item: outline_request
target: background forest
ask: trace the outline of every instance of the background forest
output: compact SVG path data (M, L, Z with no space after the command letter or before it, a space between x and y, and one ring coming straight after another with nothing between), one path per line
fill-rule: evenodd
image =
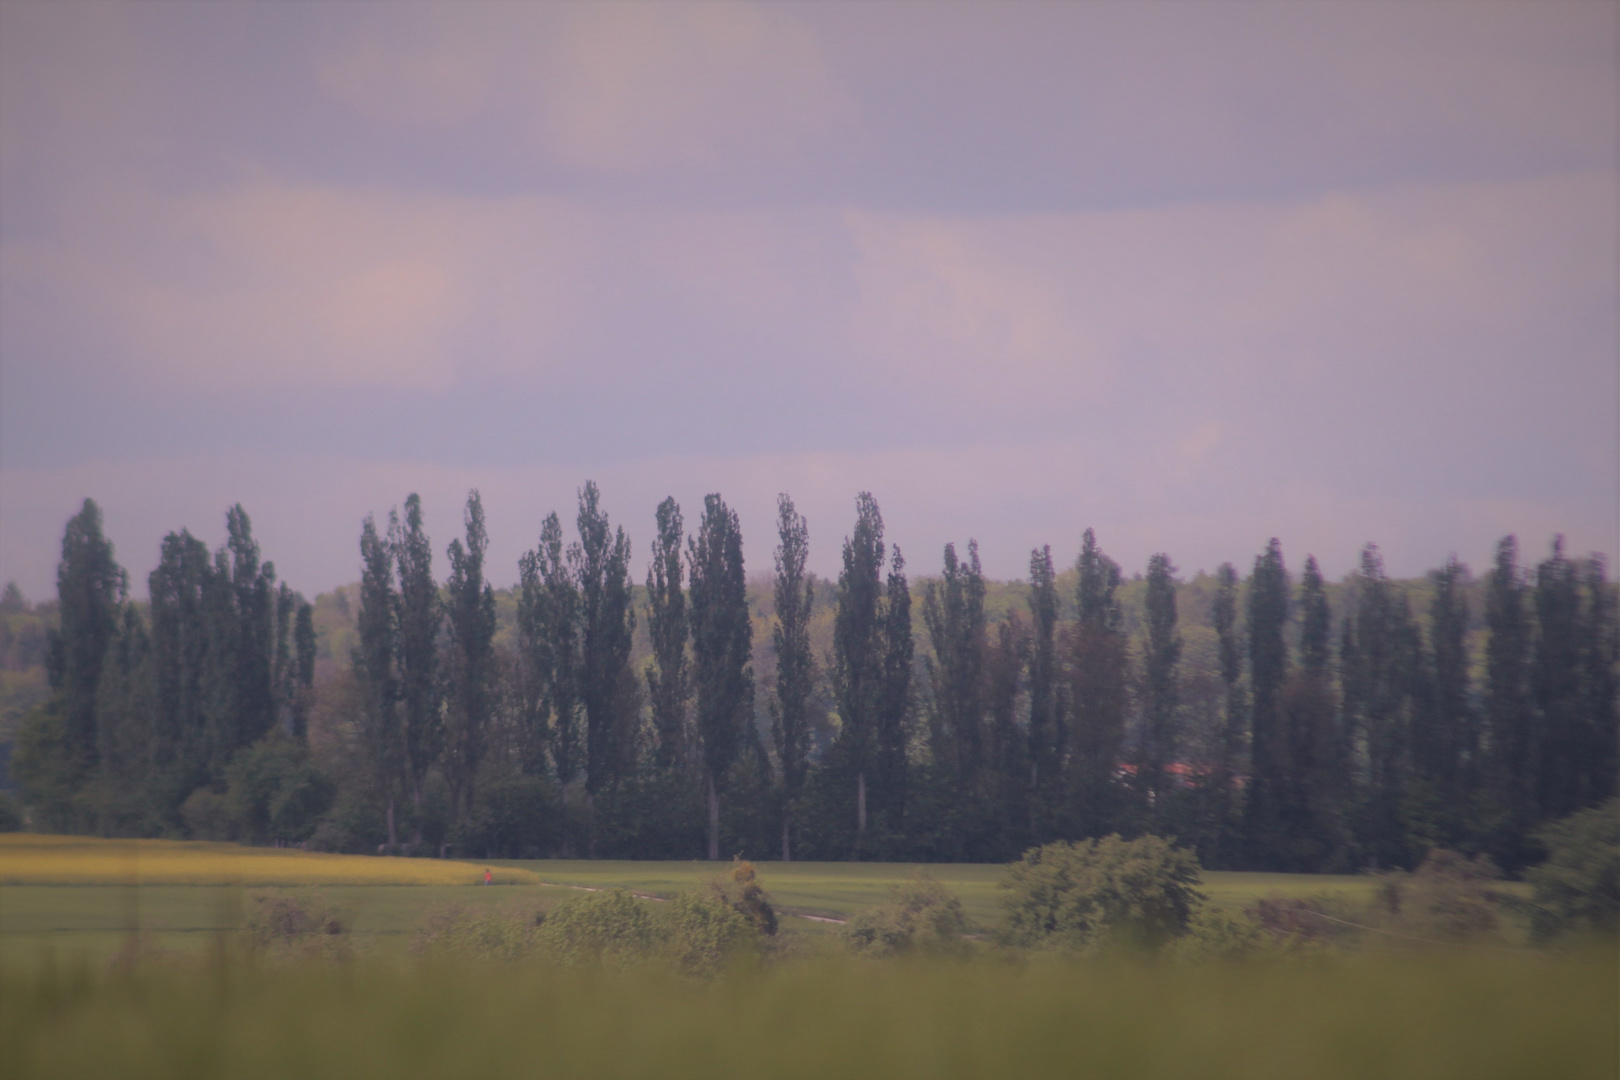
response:
M165 537L146 601L134 601L92 501L66 527L56 600L30 605L13 585L0 602L0 755L29 827L47 831L204 838L410 854L1008 861L1038 842L1112 834L1173 836L1209 867L1323 872L1417 864L1432 846L1488 855L1509 872L1537 860L1536 828L1615 794L1617 596L1601 556L1571 557L1558 539L1538 562L1505 536L1482 576L1453 561L1416 580L1388 579L1373 545L1345 581L1325 582L1311 557L1293 574L1274 539L1244 575L1230 565L1183 580L1167 554L1128 577L1087 530L1077 554L1034 549L1027 581L987 581L974 543L945 545L938 573L921 576L885 538L878 504L861 494L836 581L807 574L808 524L784 495L768 572L746 562L736 515L714 494L693 526L671 498L658 507L655 551L638 557L585 485L569 529L552 513L509 590L487 581L482 500L468 497L464 533L442 549L424 532L419 498L360 532L361 581L306 601L262 557L243 509L228 512L228 543L215 553L185 531Z

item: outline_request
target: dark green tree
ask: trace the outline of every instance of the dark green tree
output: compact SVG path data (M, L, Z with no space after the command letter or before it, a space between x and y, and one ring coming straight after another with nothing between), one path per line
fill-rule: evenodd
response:
M1179 743L1179 667L1182 645L1177 623L1175 568L1167 554L1157 553L1149 559L1145 596L1146 638L1143 650L1143 723L1135 777L1145 792L1151 809L1150 818L1157 832L1164 832L1168 819L1166 803L1169 795L1168 766L1175 760Z
M791 861L793 827L806 776L811 742L810 710L815 676L809 629L814 597L814 582L805 569L808 556L808 530L805 518L798 514L791 498L785 493L778 496L778 546L776 550L774 595L776 619L771 636L777 667L769 702L772 735L780 768L782 791L782 861Z
M951 778L960 815L965 819L973 811L979 792L980 770L984 764L986 651L985 588L976 542L969 541L967 561L959 560L953 544L945 544L942 578L928 583L924 598L924 622L930 637L931 655L925 656L925 669L928 674L931 736L934 756Z
M568 562L577 587L579 647L576 686L585 721L585 767L587 804L591 812L591 844L594 855L595 832L594 807L596 794L619 781L630 745L628 726L635 718L624 713L624 684L632 678L628 664L635 621L629 572L631 549L622 527L613 532L607 515L600 507L600 493L594 482L588 482L580 492L577 524L580 540L569 548Z
M1057 633L1059 605L1054 566L1049 545L1030 551L1030 606L1033 618L1028 669L1029 689L1028 741L1030 830L1036 843L1051 839L1056 827L1058 783L1064 751L1064 731L1058 678Z
M1413 733L1413 811L1418 820L1419 846L1452 849L1470 845L1479 776L1480 731L1470 695L1467 632L1469 616L1466 595L1468 570L1453 557L1428 575L1433 591L1430 606L1430 691Z
M1236 835L1240 814L1238 776L1244 764L1248 711L1243 682L1243 647L1237 624L1238 574L1230 562L1220 565L1216 575L1217 585L1211 608L1211 622L1217 636L1220 677L1225 690L1220 733L1216 741L1216 753L1209 772L1206 789L1211 800L1210 833L1213 839L1210 862L1215 866L1235 865L1239 843Z
M866 491L857 496L857 520L852 534L844 542L834 627L834 686L840 721L839 748L855 779L857 849L864 838L867 824L867 778L875 763L877 719L883 705L883 630L881 606L882 578L885 555L882 517L875 499Z
M892 829L898 829L905 813L908 783L908 722L914 647L911 614L912 604L904 558L897 544L892 547L882 614L882 682L876 718L875 743L875 808L887 813Z
M210 714L211 701L205 685L220 644L214 640L208 620L213 565L205 544L184 531L167 535L162 542L159 563L149 577L151 664L156 710L150 753L153 769L151 784L158 813L178 828L176 814L182 801L208 778L209 762L215 758L214 736L219 725Z
M57 576L59 628L50 634L47 671L56 700L53 706L62 720L67 758L64 767L83 782L98 763L96 697L105 657L116 636L127 591L127 576L115 559L112 544L103 536L101 511L94 501L86 498L79 513L66 524Z
M1585 796L1590 803L1614 797L1620 772L1620 686L1620 670L1620 606L1614 585L1607 579L1604 556L1595 553L1584 560L1582 577L1586 593L1579 633L1583 654L1582 733L1587 745L1583 758L1586 775Z
M752 639L740 529L736 513L729 509L717 493L705 496L705 512L689 552L690 573L693 683L695 688L697 728L706 783L709 822L708 859L718 860L720 803L731 768L748 737L753 710L753 675L750 661Z
M488 540L480 495L476 489L469 493L464 517L467 542L455 538L446 550L451 572L446 585L446 612L450 643L447 668L449 695L447 751L444 762L453 800L464 826L470 822L476 795L476 781L484 759L495 694L495 660L493 642L496 626L496 607L493 589L484 578L483 563Z
M1251 700L1250 742L1251 776L1245 808L1244 828L1249 857L1257 865L1269 865L1281 850L1281 811L1291 766L1280 707L1282 690L1289 664L1283 630L1289 617L1289 585L1279 541L1273 537L1264 553L1257 557L1249 588L1247 612Z
M1539 750L1535 783L1535 816L1543 820L1563 817L1591 803L1584 756L1591 746L1583 704L1582 584L1578 566L1564 555L1562 536L1556 536L1549 557L1537 566L1532 597L1536 616L1531 687L1539 722Z
M1492 570L1486 578L1486 622L1488 633L1486 652L1485 727L1488 741L1487 818L1488 850L1499 865L1510 872L1533 860L1528 837L1536 822L1536 781L1540 768L1534 704L1530 690L1530 666L1532 651L1532 629L1527 602L1527 588L1517 563L1517 539L1510 535L1499 541Z
M274 682L274 611L275 571L272 564L261 561L259 544L253 539L250 518L239 503L227 511L227 544L216 556L216 567L228 573L229 600L222 598L216 612L221 620L215 631L233 646L233 664L219 676L234 683L228 694L234 706L227 737L229 755L261 739L275 725L277 699Z
M690 693L687 647L688 632L685 597L682 585L683 520L679 506L672 497L664 499L657 508L657 539L647 577L647 617L654 664L645 672L656 740L656 761L659 769L672 769L688 765L688 708Z
M388 841L391 850L398 845L395 792L403 751L399 717L401 693L398 671L399 635L399 600L395 587L394 549L377 529L374 519L368 515L363 522L360 544L361 562L360 600L357 621L358 644L352 650L352 667L361 691L361 708L357 717L360 741L374 784L385 794Z
M1093 529L1085 530L1077 566L1077 619L1070 642L1069 699L1072 719L1071 728L1075 827L1080 836L1099 836L1114 830L1118 813L1116 774L1119 766L1129 700L1130 665L1122 612L1116 593L1121 577L1119 566L1098 547Z
M1345 725L1361 751L1355 832L1361 851L1379 866L1404 866L1423 854L1413 850L1408 817L1411 768L1411 732L1425 695L1427 652L1404 595L1387 579L1377 545L1366 545L1353 585L1353 609L1348 623L1353 640L1352 662L1342 665Z
M1289 774L1279 794L1281 848L1276 854L1276 865L1302 871L1315 871L1344 866L1349 858L1348 841L1341 826L1348 801L1351 753L1337 722L1337 708L1331 681L1331 610L1322 576L1314 556L1308 556L1302 573L1299 606L1301 615L1300 666L1285 678L1281 698L1281 728Z
M391 533L399 580L398 672L406 774L416 820L415 844L421 845L424 783L430 769L438 762L444 746L443 699L438 647L443 611L432 567L432 544L424 530L420 497L414 493L407 496L402 529Z

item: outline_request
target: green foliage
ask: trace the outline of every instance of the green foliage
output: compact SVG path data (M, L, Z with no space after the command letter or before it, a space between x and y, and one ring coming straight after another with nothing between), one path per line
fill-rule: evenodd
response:
M353 955L346 922L325 897L312 891L269 890L251 896L244 927L248 939L253 945L274 955L287 956L345 958Z
M560 834L560 800L554 787L546 777L505 772L487 776L479 786L466 842L472 851L489 853L495 857L521 858L552 849Z
M1487 855L1470 858L1446 849L1433 849L1413 874L1394 872L1381 876L1378 902L1381 925L1398 929L1409 937L1430 941L1475 942L1495 937L1499 925L1497 898L1492 886L1501 873Z
M443 960L516 962L536 958L541 950L540 930L546 919L545 910L535 907L509 907L493 909L479 909L457 904L444 904L431 909L414 934L410 951L416 956Z
M278 730L262 741L239 752L226 770L227 788L225 802L234 836L255 843L278 841L297 843L308 839L331 804L334 793L331 781L311 765L306 749ZM213 830L218 827L211 823L203 827ZM205 838L221 839L230 838L214 835Z
M1204 896L1199 890L1200 870L1195 856L1160 837L1148 836L1129 841L1115 835L1081 842L1059 841L1033 849L1009 867L1003 899L1005 915L1004 942L1027 947L1090 950L1117 943L1152 950L1185 933Z
M689 676L687 649L688 625L685 596L682 587L683 520L679 506L671 496L660 503L656 511L657 537L646 583L648 629L654 663L646 672L652 724L656 737L656 759L660 768L668 769L687 763Z
M1601 805L1580 812L1544 827L1536 836L1549 852L1546 861L1526 872L1525 877L1533 886L1532 924L1538 937L1545 940L1564 933L1585 931L1613 936L1620 931L1620 798L1611 798Z
M692 667L697 732L708 789L710 827L708 857L719 859L719 800L730 770L744 746L753 742L754 683L751 662L752 628L749 613L740 527L736 513L716 494L705 496L705 513L689 548Z
M841 939L854 954L871 959L881 959L904 954L917 954L941 957L963 957L972 951L965 937L966 923L960 899L925 870L917 870L907 882L893 887L890 900L884 904L858 912L841 929Z
M772 631L775 672L769 704L772 737L779 762L783 802L782 857L785 862L792 856L792 826L807 774L811 743L810 710L816 672L811 649L810 624L814 599L814 580L805 573L808 554L808 526L788 495L778 495L778 525L779 545L775 553L774 601L776 618Z
M721 895L682 892L660 907L656 920L656 931L662 937L664 953L682 973L709 978L751 954L757 955L759 936L755 926Z
M712 881L709 890L711 896L733 908L755 932L765 936L776 935L778 928L778 920L768 894L758 880L753 862L738 859L727 876Z
M546 919L539 931L538 942L547 957L561 965L603 964L622 967L645 962L657 954L659 943L657 929L643 902L621 889L608 889L571 898L559 905Z
M78 761L72 751L65 722L58 705L53 701L35 708L25 715L17 731L10 768L19 785L22 799L33 811L37 826L47 831L69 833L85 828L84 815L76 797L82 780Z

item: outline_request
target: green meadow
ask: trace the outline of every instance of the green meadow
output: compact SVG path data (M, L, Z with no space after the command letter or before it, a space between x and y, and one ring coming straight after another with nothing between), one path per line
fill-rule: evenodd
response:
M20 834L0 838L0 962L23 961L45 954L102 962L126 947L133 933L157 950L189 952L239 930L254 895L276 887L311 892L341 914L357 948L385 957L403 953L411 935L431 910L448 905L470 908L553 905L576 889L625 888L651 900L700 889L729 865L696 861L620 861L554 860L460 863L351 856L313 856L300 851L158 841L52 841ZM997 883L1006 871L1000 864L943 864L768 862L756 866L789 935L816 939L859 910L887 901L891 889L921 868L959 895L971 929L983 932L995 926L1000 914ZM1213 905L1236 914L1261 897L1337 895L1361 903L1371 897L1374 884L1368 877L1206 872L1203 887ZM495 888L478 885L487 867L495 873Z

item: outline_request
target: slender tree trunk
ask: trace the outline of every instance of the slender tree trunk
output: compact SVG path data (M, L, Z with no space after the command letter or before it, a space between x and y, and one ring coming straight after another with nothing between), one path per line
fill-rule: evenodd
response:
M867 824L866 799L866 779L864 770L857 773L857 840L863 839Z
M588 832L587 839L587 857L594 860L597 856L596 847L596 824L594 812L594 793L587 791L586 795L587 825Z
M782 862L791 862L790 845L790 821L788 813L784 810L784 817L782 831Z
M713 773L709 771L707 776L708 821L709 825L708 854L709 860L714 861L719 860L719 801Z
M391 790L388 797L387 814L387 826L390 855L398 852L398 843L396 826L395 797Z
M420 779L413 775L411 779L411 793L415 815L415 823L413 843L413 847L420 848L424 841L422 826L422 796Z

